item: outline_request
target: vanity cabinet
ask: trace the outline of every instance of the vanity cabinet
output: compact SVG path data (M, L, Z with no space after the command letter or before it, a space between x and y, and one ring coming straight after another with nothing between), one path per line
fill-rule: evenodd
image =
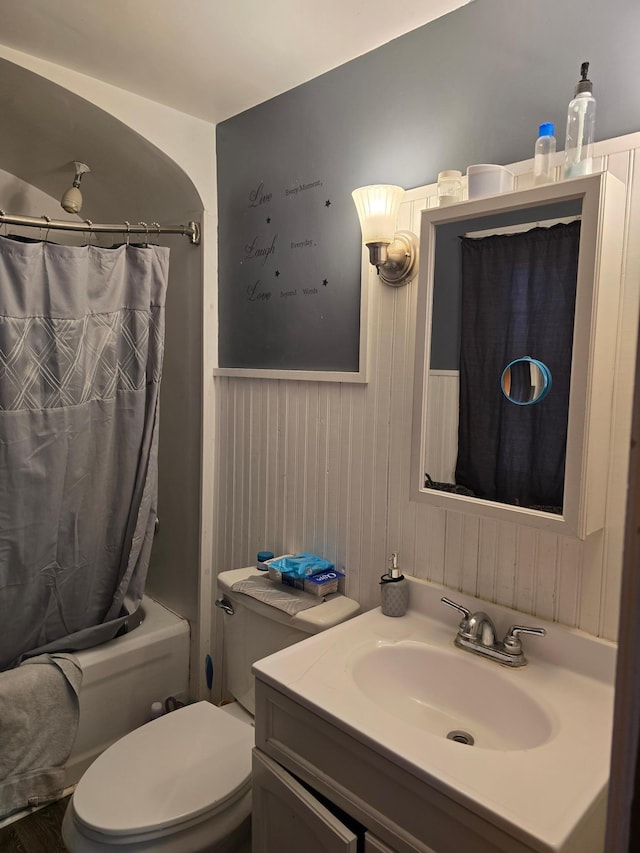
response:
M357 853L358 836L315 797L297 780L275 762L256 749L253 754L252 765L252 853L266 853L277 850L303 850L307 853Z
M387 756L282 693L256 677L256 745L253 763L253 853L272 853L277 850L300 850L330 853L337 851L356 851L359 837L365 853L494 853L530 853L548 848L529 845L467 809L441 791L427 785Z
M261 751L253 749L252 776L253 853L272 853L276 851L294 851L303 850L308 853L394 853L393 848L383 842L364 827L311 790Z

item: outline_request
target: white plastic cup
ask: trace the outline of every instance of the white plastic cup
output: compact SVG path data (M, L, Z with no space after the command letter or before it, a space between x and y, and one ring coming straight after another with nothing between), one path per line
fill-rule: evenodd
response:
M438 200L439 206L444 206L462 201L462 173L457 170L448 170L439 172L437 186Z
M505 167L492 164L474 164L467 167L468 193L469 199L486 197L514 190L515 177L513 173Z

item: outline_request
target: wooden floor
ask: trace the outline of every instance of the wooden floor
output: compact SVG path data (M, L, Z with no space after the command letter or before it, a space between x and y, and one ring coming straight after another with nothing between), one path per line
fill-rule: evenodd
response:
M62 842L61 833L61 823L70 797L66 797L22 819L11 824L0 830L0 853L67 853L67 849Z

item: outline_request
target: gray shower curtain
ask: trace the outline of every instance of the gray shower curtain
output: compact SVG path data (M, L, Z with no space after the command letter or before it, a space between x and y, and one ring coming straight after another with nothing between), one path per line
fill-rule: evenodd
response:
M42 652L88 648L113 637L140 603L145 583L156 516L158 411L164 340L164 308L170 251L164 247L72 247L0 237L0 669L10 667L25 656Z

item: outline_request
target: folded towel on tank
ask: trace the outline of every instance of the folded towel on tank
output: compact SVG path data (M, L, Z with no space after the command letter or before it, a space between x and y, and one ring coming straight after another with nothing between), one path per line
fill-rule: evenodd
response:
M243 580L237 581L230 588L235 592L240 592L281 610L293 616L301 611L322 603L323 599L300 590L282 586L263 576L251 576Z

